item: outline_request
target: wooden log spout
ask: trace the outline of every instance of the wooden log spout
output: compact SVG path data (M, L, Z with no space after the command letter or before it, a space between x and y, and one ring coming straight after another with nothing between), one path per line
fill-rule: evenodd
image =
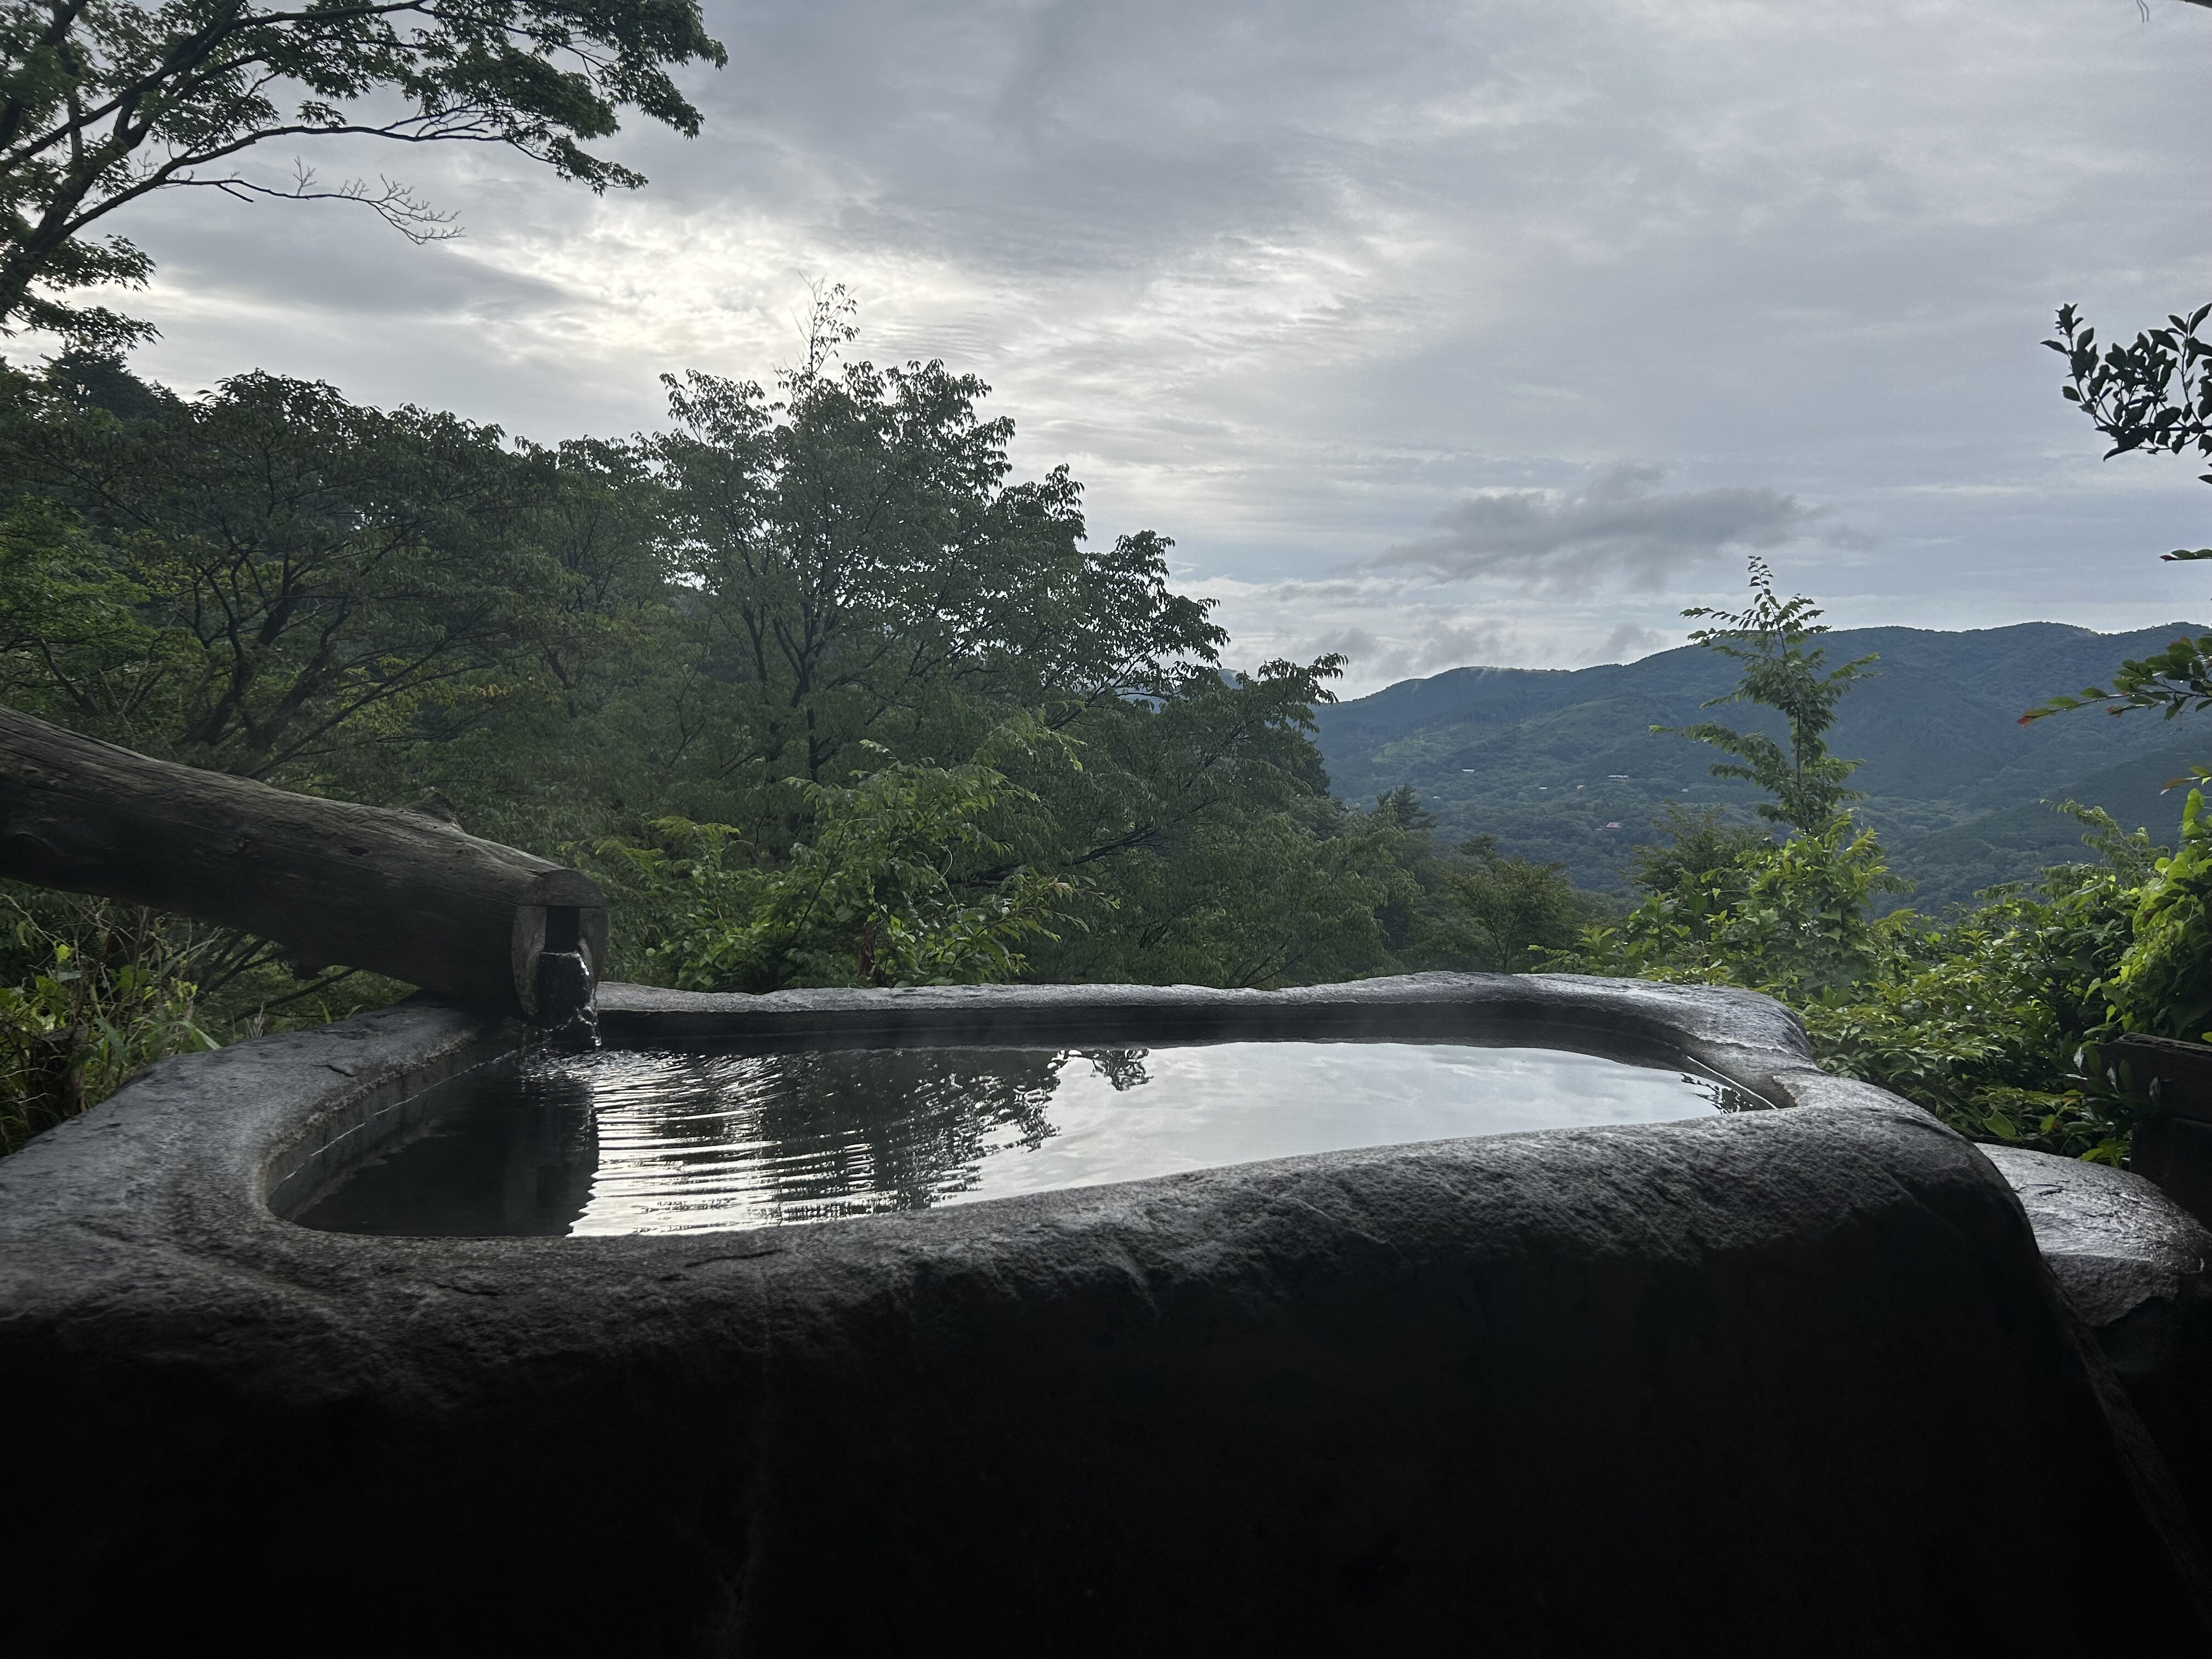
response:
M606 903L599 886L580 872L471 835L433 816L307 797L251 781L165 763L0 708L0 877L156 908L249 932L276 942L306 966L340 964L376 972L436 992L483 1013L559 1027L589 1007L606 946Z

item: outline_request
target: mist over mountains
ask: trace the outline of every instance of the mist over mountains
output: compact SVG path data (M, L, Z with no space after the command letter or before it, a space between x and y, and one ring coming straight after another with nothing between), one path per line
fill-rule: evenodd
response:
M2038 622L1964 633L1886 627L1836 631L1825 637L1831 664L1875 653L1878 675L1848 694L1831 740L1833 752L1865 761L1853 781L1866 793L1861 817L1881 833L1894 867L1918 885L1907 902L1925 911L1970 898L1975 890L2081 854L2079 826L2055 808L2065 799L2106 808L2124 824L2171 842L2184 797L2162 787L2212 753L2212 726L2084 710L2021 726L2018 715L2056 693L2104 682L2123 658L2139 657L2204 625L2184 622L2122 635ZM1580 886L1625 891L1620 863L1670 801L1748 815L1758 792L1709 776L1714 750L1648 728L1717 718L1739 727L1781 731L1768 711L1741 707L1704 714L1698 706L1733 685L1735 665L1696 647L1685 647L1631 663L1563 671L1468 667L1397 684L1318 711L1318 739L1336 793L1359 801L1405 784L1416 789L1447 842L1488 833L1512 854L1565 864Z

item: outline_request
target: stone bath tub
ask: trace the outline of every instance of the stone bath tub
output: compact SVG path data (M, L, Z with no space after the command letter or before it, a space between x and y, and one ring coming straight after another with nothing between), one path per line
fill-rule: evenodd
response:
M1783 1109L1338 1152L817 1224L669 1237L407 1238L320 1231L287 1220L413 1113L431 1085L513 1050L520 1031L422 1005L157 1066L106 1104L0 1164L0 1376L15 1428L0 1458L15 1527L0 1595L0 1648L28 1655L209 1650L296 1654L1855 1653L2206 1651L2202 1550L2184 1508L2200 1454L2188 1433L2205 1238L2141 1182L2015 1153L1992 1160L1893 1096L1821 1075L1787 1013L1747 994L1563 978L1427 975L1276 994L1079 987L703 998L609 986L601 1000L608 1042L646 1048L744 1041L1022 1040L1052 1045L1395 1037L1534 1045L1700 1069Z

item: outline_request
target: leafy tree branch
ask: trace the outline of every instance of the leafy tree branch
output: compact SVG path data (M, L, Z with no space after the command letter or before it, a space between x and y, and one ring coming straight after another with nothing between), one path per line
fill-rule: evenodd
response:
M2111 443L2106 459L2130 453L2190 455L2212 465L2212 342L2199 334L2212 315L2212 303L2184 315L2170 314L2166 327L2140 331L2132 343L2100 347L2094 330L2070 303L2057 313L2057 337L2043 343L2068 361L2069 381L2060 390ZM2060 713L2098 704L2116 717L2134 709L2155 709L2166 718L2212 706L2212 635L2179 639L2150 658L2124 660L2109 687L2094 685L2055 696L2021 715L2023 725ZM2161 556L2167 562L2212 560L2212 547L2176 549ZM2199 477L2212 484L2212 470Z
M702 119L667 72L672 64L726 62L725 50L705 33L696 0L416 0L260 9L238 0L0 0L0 331L36 327L109 343L145 335L149 328L102 307L71 306L61 296L95 284L143 285L151 261L125 239L90 235L111 214L159 189L201 185L235 195L357 201L417 240L448 234L444 220L404 184L320 185L299 165L289 188L252 181L231 164L247 150L282 140L366 137L401 143L465 142L505 145L598 191L642 185L640 174L585 147L613 135L629 108L691 137Z

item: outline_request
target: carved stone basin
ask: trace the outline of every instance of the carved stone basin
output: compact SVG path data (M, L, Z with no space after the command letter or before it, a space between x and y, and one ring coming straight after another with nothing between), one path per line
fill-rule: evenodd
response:
M225 1652L351 1654L1725 1653L2197 1650L2205 1636L2201 1550L2161 1455L2088 1332L2197 1306L2185 1223L2119 1175L2055 1282L2014 1188L1980 1152L1894 1096L1821 1074L1787 1012L1748 993L1557 977L1425 976L1276 993L1085 987L702 996L604 987L601 1025L615 1048L670 1051L989 1044L1060 1052L1279 1041L1530 1048L1677 1069L1733 1088L1733 1109L1648 1121L1372 1145L791 1225L592 1237L405 1237L323 1230L289 1220L434 1123L441 1081L512 1055L520 1030L421 1004L164 1065L0 1165L0 1376L17 1425L5 1461L15 1529L0 1615L10 1652L155 1651L198 1634Z

